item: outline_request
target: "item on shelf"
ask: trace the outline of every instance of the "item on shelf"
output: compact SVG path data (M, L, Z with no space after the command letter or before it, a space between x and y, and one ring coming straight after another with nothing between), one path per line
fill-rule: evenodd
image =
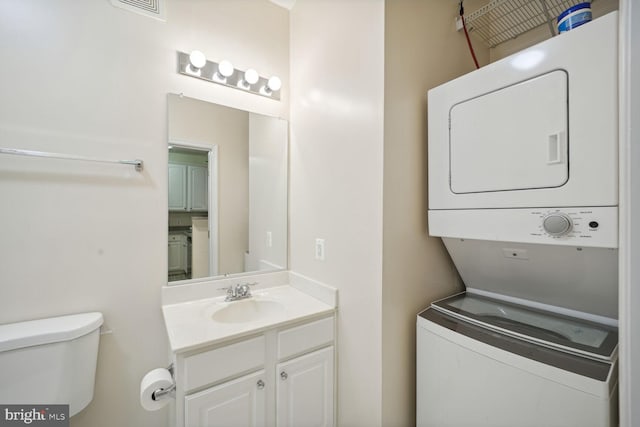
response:
M578 27L592 20L591 6L589 2L584 2L575 5L567 9L558 16L557 21L557 25L558 33L563 33Z
M466 11L465 16L465 24L470 35L474 35L482 40L487 46L491 48L513 39L528 31L541 26L547 26L551 36L556 36L556 25L561 19L555 20L569 8L584 5L590 6L590 2L582 2L578 0L490 0L483 6L472 12ZM462 30L461 23L458 29Z

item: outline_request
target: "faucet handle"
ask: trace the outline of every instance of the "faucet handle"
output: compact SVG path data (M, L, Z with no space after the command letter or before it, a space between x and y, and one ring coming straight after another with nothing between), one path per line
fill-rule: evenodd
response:
M244 297L250 297L251 295L250 286L254 286L254 285L258 284L258 282L254 282L252 283L245 283L236 285L239 295L240 295Z
M250 287L254 286L258 284L258 282L250 282L252 283L247 282L242 285L242 288L246 290L246 293L250 293Z

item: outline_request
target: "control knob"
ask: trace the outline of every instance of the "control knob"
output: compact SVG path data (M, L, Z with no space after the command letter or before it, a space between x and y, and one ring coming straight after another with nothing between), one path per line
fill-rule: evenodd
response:
M543 221L543 228L549 235L554 236L562 236L567 234L571 231L573 227L573 223L571 219L567 214L561 213L553 213L546 216Z

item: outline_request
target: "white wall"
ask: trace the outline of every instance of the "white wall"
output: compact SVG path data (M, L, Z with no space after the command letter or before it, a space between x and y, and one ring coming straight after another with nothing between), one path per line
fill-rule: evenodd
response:
M381 326L382 208L384 52L384 0L329 1L325 0L298 0L291 12L291 173L290 196L291 270L339 288L338 339L338 424L343 427L354 426L375 426L381 424ZM324 238L326 243L326 260L318 261L313 258L315 238Z
M255 114L249 114L249 265L245 271L252 271L268 269L283 269L287 267L288 221L288 125L286 121ZM267 233L272 236L268 243Z
M0 242L0 323L93 310L103 311L110 334L101 336L95 398L89 407L70 421L72 426L108 427L117 426L156 427L166 425L167 411L148 413L140 407L137 394L141 377L150 369L168 364L167 341L160 309L160 286L166 282L167 258L167 93L174 92L261 113L286 117L288 109L288 12L264 0L243 1L229 0L171 0L168 5L167 24L113 7L109 1L45 0L5 0L0 3L0 43L2 95L0 99L0 146L44 150L115 159L141 158L146 162L143 174L130 167L4 156L0 156L0 183L2 238ZM255 67L264 75L278 74L283 80L282 103L176 74L176 50L189 51L197 47L213 60L230 59L239 68Z

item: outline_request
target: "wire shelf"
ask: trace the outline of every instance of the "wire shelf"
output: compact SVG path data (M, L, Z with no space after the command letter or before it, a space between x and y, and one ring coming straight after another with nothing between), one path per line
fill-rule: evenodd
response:
M552 35L556 35L555 26L555 20L559 14L568 8L586 0L492 0L488 4L465 16L465 22L469 32L477 35L490 47L494 47L509 40L513 39L526 32L543 25L548 25Z

